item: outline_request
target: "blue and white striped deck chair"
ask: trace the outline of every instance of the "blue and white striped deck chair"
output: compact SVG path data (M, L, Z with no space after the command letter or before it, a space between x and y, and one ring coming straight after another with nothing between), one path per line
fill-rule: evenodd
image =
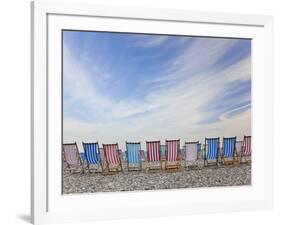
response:
M222 157L222 159L223 164L232 164L236 162L238 162L238 158L236 154L236 137L223 137Z
M127 165L128 171L135 170L142 170L141 157L141 152L140 154L141 148L141 143L139 142L126 142L127 161Z
M93 165L96 167L96 171L97 173L99 166L102 170L102 164L100 155L99 151L99 147L98 142L94 143L86 143L82 142L84 150L85 158L87 165L88 170L90 173L90 166Z
M204 166L209 166L207 165L215 164L217 167L218 165L219 149L220 141L219 137L215 138L205 138L205 142L204 157Z

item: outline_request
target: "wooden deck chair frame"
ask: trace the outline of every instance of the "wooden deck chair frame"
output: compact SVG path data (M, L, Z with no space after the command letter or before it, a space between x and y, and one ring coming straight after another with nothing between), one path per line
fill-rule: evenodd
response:
M242 146L240 158L239 162L242 164L245 163L249 164L251 163L251 159L249 160L248 161L245 157L251 157L252 151L251 149L251 154L249 155L244 155L244 151L245 145L244 146L245 138L252 138L251 135L244 135L243 141L242 142ZM245 160L245 162L242 161L244 157ZM251 147L252 149L252 146Z
M169 172L174 171L181 171L182 169L180 153L180 139L175 139L177 140L165 140L165 148L166 146L165 153L166 158L165 163L165 170ZM170 142L178 142L177 145L177 153L176 164L174 165L169 165L166 163L170 162L168 160L168 152L167 147L168 149L168 145L167 143Z
M147 158L146 162L147 162L146 168L146 172L153 171L161 171L162 169L161 153L161 142L160 140L158 141L146 141L147 155L146 160ZM149 152L147 146L148 143L158 143L159 147L159 151L158 152L160 159L159 161L150 161L149 158ZM149 164L151 162L159 162L159 168L158 166L156 167L153 166L152 168Z
M105 167L103 171L104 176L105 175L108 175L115 174L119 172L123 172L122 162L120 157L118 143L114 143L116 144L103 144L104 153L105 157ZM117 150L116 148L119 164L118 162L117 167L114 167L112 171L112 168L109 167L110 163L108 161L107 152L104 147L108 145L117 145Z
M87 165L88 172L91 173L90 166L91 165L93 164L89 163L88 159L87 161L86 153L84 145L91 144L97 144L98 149L97 149L99 157L100 157L100 162L96 171L94 172L99 173L98 169L101 168L101 172L103 172L102 159L101 160L100 150L98 142L82 142L84 152L85 156L85 158Z
M239 159L237 154L236 143L237 137L235 136L233 137L223 137L222 146L221 161L223 165L228 165L233 164L231 165L237 164L239 163ZM229 138L234 139L235 139L233 154L233 156L231 157L225 157L224 144L224 140L227 139L231 139ZM231 160L227 160L225 159L229 159L232 158Z
M220 147L220 138L218 137L214 138L205 138L204 153L204 167L213 166L214 166L218 167L219 163L219 159ZM206 157L207 145L207 140L209 140L210 139L218 139L218 144L216 156L215 163L209 163Z
M75 145L76 147L75 149L77 150L75 151L77 155L79 162L79 164L75 169L74 171L78 169L79 166L81 167L81 172L83 173L85 172L84 168L80 155L77 143L75 142L73 143L66 143L62 145L62 150L63 158L62 156L63 162L61 163L66 162L67 166L71 173L73 173L72 169L71 171L71 166L67 161L65 157L65 154L63 146L71 145Z
M126 140L126 150L127 164L127 168L129 172L132 171L142 171L142 166L141 151L141 142L127 142ZM139 166L137 167L130 167L129 160L128 161L129 157L129 152L127 144L138 145L140 145L140 148L138 153L139 157Z
M199 169L199 166L197 165L193 165L187 166L186 163L187 162L186 159L186 145L191 144L196 144L197 146L196 156L196 160L197 162L199 158L198 155L198 147L199 141L194 141L190 142L185 142L184 149L185 149L184 154L184 167L190 169Z

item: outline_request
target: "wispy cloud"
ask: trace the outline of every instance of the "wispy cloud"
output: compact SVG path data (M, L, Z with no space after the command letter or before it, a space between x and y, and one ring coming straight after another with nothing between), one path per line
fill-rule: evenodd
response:
M228 59L228 66L223 66L224 56L230 54L241 41L232 39L197 38L179 39L166 36L149 36L143 37L133 36L117 39L125 45L126 52L120 55L114 42L108 41L106 47L94 52L84 46L83 55L88 57L77 59L72 47L66 39L64 43L64 141L83 141L118 142L122 144L127 140L139 140L143 142L149 139L157 139L180 138L184 140L196 139L203 140L204 136L233 135L240 136L251 133L250 107L251 101L250 93L251 63L250 50L241 58ZM114 55L119 62L105 60L108 54ZM142 59L134 60L135 52L142 53ZM159 48L169 46L159 56ZM148 50L138 49L141 45ZM126 62L120 67L120 62ZM84 42L79 39L75 42ZM147 53L150 57L146 58ZM148 73L149 70L154 72Z

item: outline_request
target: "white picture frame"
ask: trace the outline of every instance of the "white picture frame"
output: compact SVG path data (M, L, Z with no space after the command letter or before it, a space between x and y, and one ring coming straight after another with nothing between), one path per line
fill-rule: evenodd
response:
M31 217L34 224L61 222L116 219L114 218L125 218L148 217L170 215L183 215L191 213L222 212L229 211L264 209L272 208L273 197L273 98L272 17L268 16L230 14L225 13L194 12L174 10L122 7L111 7L99 5L37 1L32 3L32 125L32 147L31 151L32 171L32 178ZM215 188L195 190L176 190L154 191L131 193L120 193L62 196L61 191L61 164L60 151L55 151L62 130L57 128L57 124L61 124L60 102L57 97L61 94L60 76L54 76L60 72L60 53L61 49L59 36L61 29L93 29L100 30L143 32L155 32L156 25L159 33L200 35L205 36L244 37L253 39L253 54L252 77L253 81L252 94L253 101L252 116L253 155L253 163L252 168L253 178L251 187L240 187L222 188ZM111 201L120 203L114 206L108 206ZM188 28L188 32L183 28ZM217 196L221 196L220 200Z

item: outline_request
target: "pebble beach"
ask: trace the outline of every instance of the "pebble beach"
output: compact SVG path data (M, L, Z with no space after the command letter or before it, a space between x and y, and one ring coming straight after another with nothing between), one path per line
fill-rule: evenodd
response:
M132 191L154 190L165 189L196 188L207 187L251 185L251 164L225 165L220 165L217 167L203 167L203 163L199 162L198 167L192 169L187 167L178 172L169 172L161 170L160 171L146 172L144 168L142 171L132 171L128 172L126 163L123 163L123 172L120 172L113 175L104 175L98 172L88 172L82 173L78 171L74 172L70 172L65 166L63 172L63 194L88 193L109 192ZM145 162L142 167L145 168Z

